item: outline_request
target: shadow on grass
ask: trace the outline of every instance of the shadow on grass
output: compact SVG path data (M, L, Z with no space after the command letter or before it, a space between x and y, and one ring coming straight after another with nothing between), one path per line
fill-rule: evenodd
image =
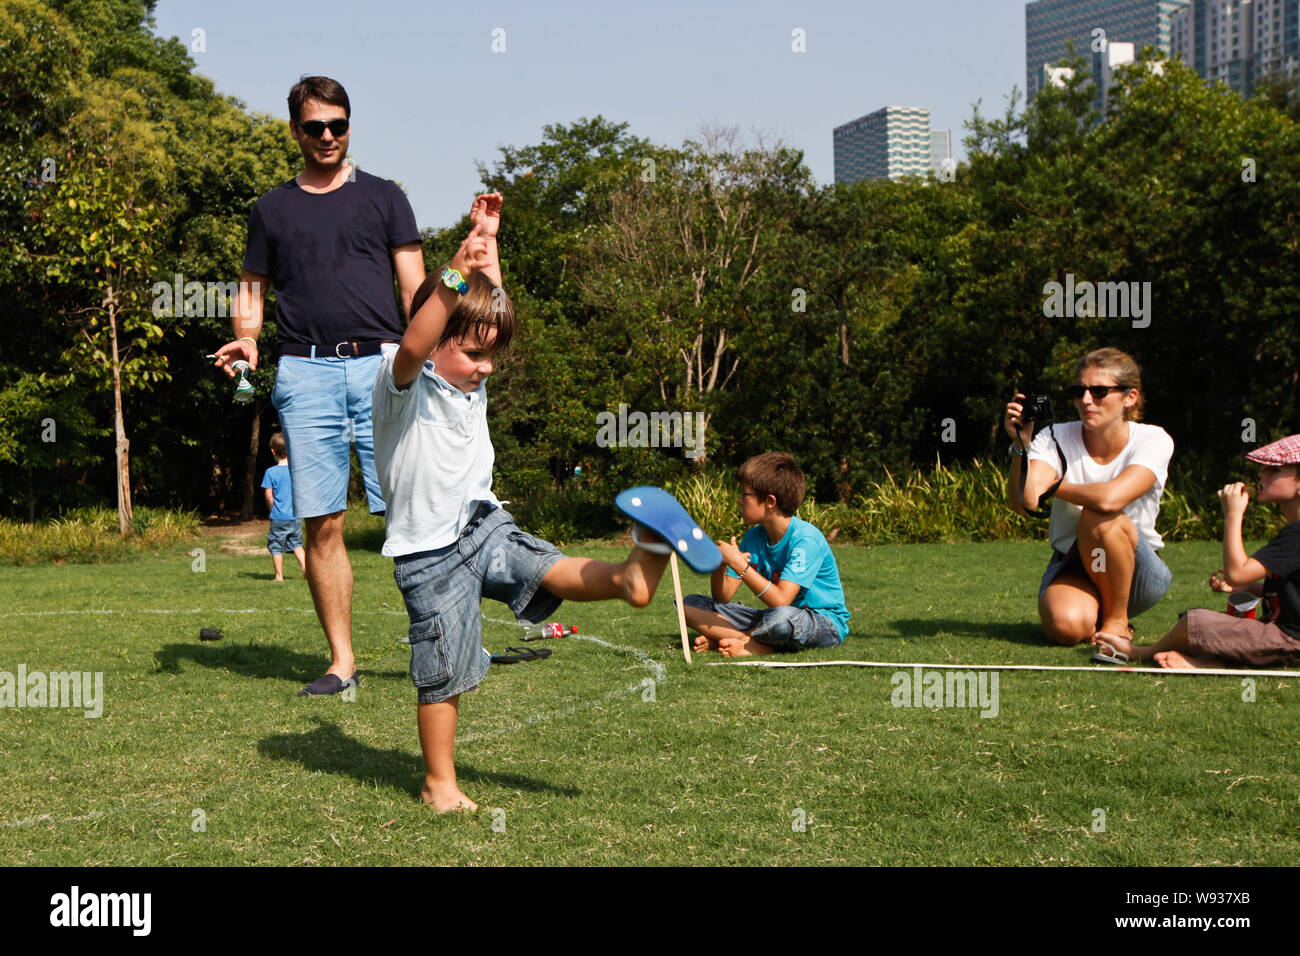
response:
M1043 634L1041 624L1034 623L975 622L957 619L924 618L920 619L897 619L887 623L897 634L871 634L876 639L893 637L913 639L937 636L943 634L972 637L1040 647L1050 646Z
M238 573L238 577L269 581L274 581L274 576L273 572L261 573L242 571Z
M327 666L324 654L304 653L268 645L254 645L233 643L211 644L173 644L166 645L154 654L161 670L172 672L179 671L181 661L190 661L208 667L226 670L245 677L258 678L284 679L306 684L321 676ZM361 668L362 682L367 678L409 678L408 671L377 671Z
M424 761L420 755L404 749L381 749L351 738L334 723L313 717L317 726L308 732L276 734L258 742L259 753L272 759L298 762L307 770L350 776L364 783L376 783L410 795L419 800L425 773ZM472 765L457 763L457 775L461 782L480 782L508 789L537 793L552 793L568 796L579 796L582 791L569 787L558 787L528 777L477 770Z

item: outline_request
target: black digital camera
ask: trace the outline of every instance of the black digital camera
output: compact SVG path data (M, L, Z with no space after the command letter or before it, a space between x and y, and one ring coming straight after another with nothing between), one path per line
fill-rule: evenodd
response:
M1041 423L1054 421L1054 413L1052 400L1048 394L1029 394L1021 402L1022 407L1021 418L1024 422L1032 422Z

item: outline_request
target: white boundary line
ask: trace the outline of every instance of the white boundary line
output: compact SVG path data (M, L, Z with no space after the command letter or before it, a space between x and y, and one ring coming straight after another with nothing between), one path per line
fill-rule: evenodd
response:
M1221 669L1203 668L1150 668L1127 666L1103 665L1086 666L1032 665L944 664L836 660L815 662L776 662L756 661L712 662L710 666L748 666L774 668L846 667L871 667L900 669L917 668L927 669L1039 671L1137 673L1162 676L1175 675L1242 676L1273 677L1300 677L1300 672L1294 671Z

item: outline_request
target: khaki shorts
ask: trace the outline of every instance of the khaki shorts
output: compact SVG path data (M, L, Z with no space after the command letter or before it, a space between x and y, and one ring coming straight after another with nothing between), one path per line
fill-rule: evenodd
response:
M1276 625L1248 618L1238 618L1226 613L1204 609L1193 609L1186 613L1189 652L1196 655L1219 657L1230 663L1255 667L1300 666L1300 641L1290 636Z

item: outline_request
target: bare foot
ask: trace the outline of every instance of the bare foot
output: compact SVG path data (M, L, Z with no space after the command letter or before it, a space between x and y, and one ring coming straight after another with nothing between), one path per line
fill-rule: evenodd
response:
M1209 656L1185 655L1178 651L1170 650L1158 653L1153 657L1161 667L1172 669L1214 668L1223 666L1225 662L1219 658Z
M283 576L278 576L273 578L274 581L278 582L282 582L285 580Z
M624 598L629 605L638 608L643 608L649 604L653 597L669 560L667 555L654 554L638 547L634 547L623 564L622 573Z
M701 634L696 636L693 643L693 649L697 652L717 651L719 648L719 642Z
M438 813L457 811L475 812L479 807L458 789L455 783L433 787L426 781L421 793L422 801Z
M751 637L742 638L723 638L718 643L718 649L723 656L731 657L764 655L774 653L775 649Z

